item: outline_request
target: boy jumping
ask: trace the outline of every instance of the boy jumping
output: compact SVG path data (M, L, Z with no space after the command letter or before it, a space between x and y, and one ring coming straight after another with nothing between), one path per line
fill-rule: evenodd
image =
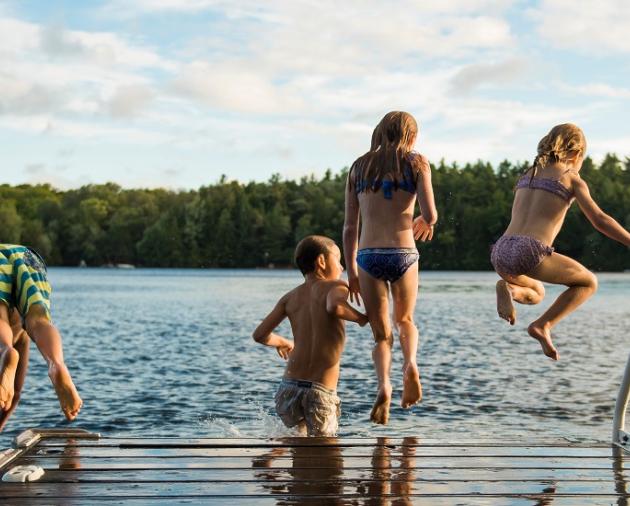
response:
M24 356L20 361L20 353L27 353L27 342L22 332L14 332L17 327L11 313L15 307L23 320L26 333L35 343L48 365L48 373L56 392L62 411L68 420L74 420L83 404L64 362L61 337L50 318L50 296L51 288L46 276L47 270L43 259L34 251L24 246L0 244L0 410L6 411L1 423L5 424L9 413L15 408L14 397L16 390L16 374L18 386L23 381L22 370L18 365L27 363Z
M339 279L343 270L340 250L333 240L323 236L312 235L305 238L298 244L295 253L295 262L305 278L304 283L285 294L253 333L254 340L265 345L275 347L281 357L288 360L284 375L275 397L276 410L286 427L296 427L301 435L318 436L334 436L337 430L340 411L340 401L336 393L340 367L340 361L345 342L345 320L364 326L368 321L367 316L354 309L347 301L349 294L348 284ZM288 316L294 338L293 342L272 332Z

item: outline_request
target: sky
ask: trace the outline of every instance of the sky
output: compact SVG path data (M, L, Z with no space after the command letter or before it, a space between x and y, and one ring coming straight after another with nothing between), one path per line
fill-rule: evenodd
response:
M414 115L421 129L416 148L435 162L513 161L532 160L538 140L555 124L573 121L585 130L589 154L598 161L609 151L624 157L630 154L630 8L628 0L551 0L529 1L493 0L378 0L108 0L96 1L0 0L0 183L17 184L47 182L61 189L111 181L126 187L187 189L215 183L224 173L229 179L262 181L277 173L288 179L342 169L368 149L373 126L390 110L405 110Z

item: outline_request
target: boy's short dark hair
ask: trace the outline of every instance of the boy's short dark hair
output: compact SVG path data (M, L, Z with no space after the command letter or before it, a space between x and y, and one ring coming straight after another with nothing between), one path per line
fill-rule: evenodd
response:
M333 240L325 236L317 235L310 235L301 240L296 247L294 259L297 266L304 275L315 270L315 264L317 257L321 254L327 254L335 244Z

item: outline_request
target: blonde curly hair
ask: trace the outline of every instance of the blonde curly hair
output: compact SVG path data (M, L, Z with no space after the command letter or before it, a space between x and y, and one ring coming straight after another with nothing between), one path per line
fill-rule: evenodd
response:
M563 162L576 156L583 156L586 150L586 141L583 131L577 126L570 123L565 123L553 127L539 142L537 148L537 155L532 166L532 178L536 175L537 171L555 163Z

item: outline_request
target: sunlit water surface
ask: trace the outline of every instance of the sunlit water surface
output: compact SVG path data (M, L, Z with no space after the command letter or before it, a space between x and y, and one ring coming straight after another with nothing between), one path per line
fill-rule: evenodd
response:
M28 426L80 427L110 435L154 435L200 437L266 437L290 434L273 415L273 395L284 365L274 350L252 342L252 330L280 296L303 280L298 271L210 270L124 270L51 268L50 277L53 287L53 316L64 338L65 356L85 403L78 420L69 425L64 421L46 374L45 364L33 345L30 368L21 404L0 439L0 448L9 446L10 438ZM389 426L379 428L368 421L376 383L370 356L372 339L369 329L349 324L338 392L342 400L341 436L410 435L452 441L491 437L513 439L569 437L574 440L604 441L609 438L616 393L630 346L630 274L601 274L598 294L554 330L561 360L555 363L543 356L537 343L526 335L526 326L559 294L559 287L548 287L546 301L538 307L519 307L519 319L514 328L496 317L493 273L423 272L416 318L422 336L419 356L424 392L422 404L408 411L398 407L401 390L401 353L397 343L394 349L393 380L395 397ZM278 331L290 335L286 322Z

